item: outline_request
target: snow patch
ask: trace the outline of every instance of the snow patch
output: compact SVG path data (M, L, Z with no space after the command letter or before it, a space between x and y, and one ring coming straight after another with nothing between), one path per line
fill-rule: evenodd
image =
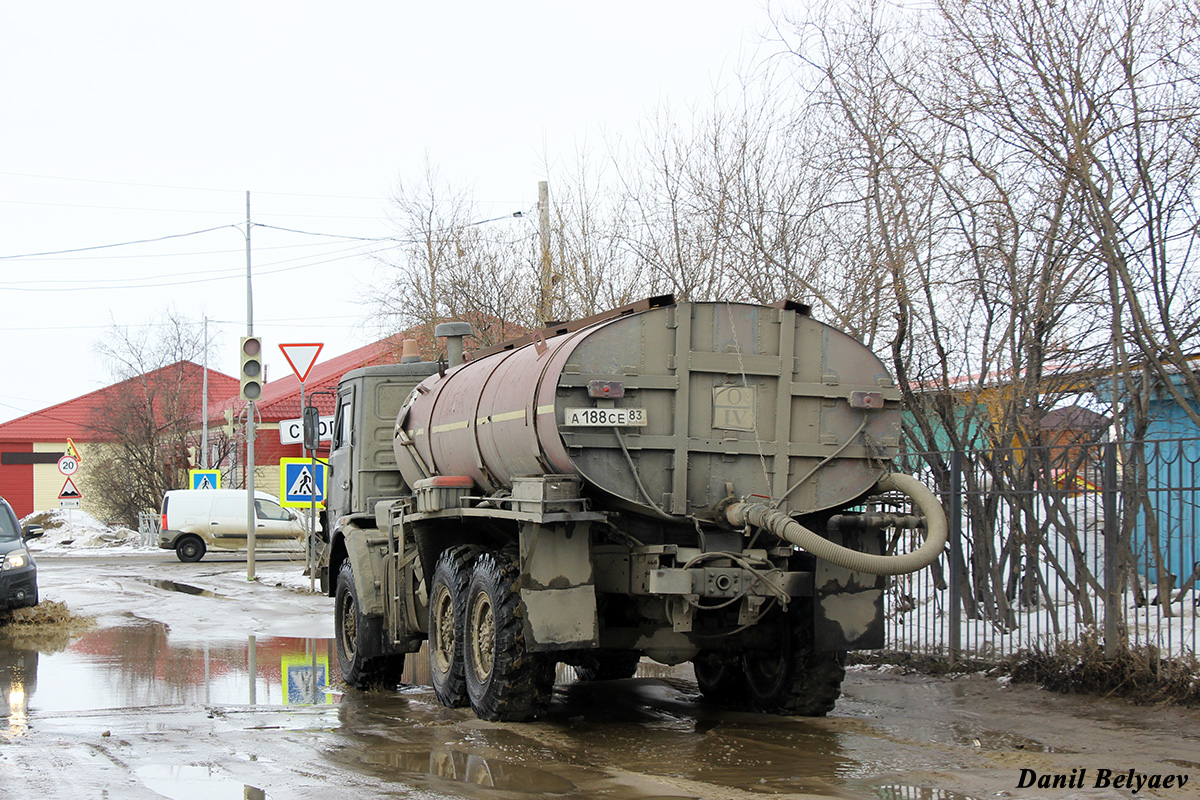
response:
M123 526L111 526L80 510L56 509L36 512L22 519L20 525L32 524L41 525L44 530L43 536L29 540L28 547L35 552L66 553L99 548L105 549L150 550L157 548L151 543L144 545L138 532Z

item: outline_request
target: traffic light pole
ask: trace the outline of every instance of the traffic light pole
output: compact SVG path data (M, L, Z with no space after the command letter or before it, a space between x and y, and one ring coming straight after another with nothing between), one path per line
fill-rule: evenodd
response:
M245 488L247 492L247 560L248 568L247 579L252 582L255 578L256 515L255 492L255 459L254 450L256 434L256 402L261 398L264 376L262 345L261 339L256 336L244 336L240 342L240 397L247 403L246 436L247 457L246 463Z
M254 451L256 428L255 401L248 398L247 407L247 458L245 483L247 492L247 581L255 581L255 546L256 520L254 500L255 496L255 458ZM246 227L245 231L246 251L247 337L253 337L253 302L251 272L251 230L250 191L246 191Z
M247 408L247 473L246 484L248 501L247 514L247 580L252 581L256 580L255 569L256 519L254 502L255 494L255 457L254 452L256 431L255 418L255 402L249 401Z

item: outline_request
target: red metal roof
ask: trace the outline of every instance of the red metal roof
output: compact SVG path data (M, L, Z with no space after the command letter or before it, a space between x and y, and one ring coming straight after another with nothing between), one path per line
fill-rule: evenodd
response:
M103 388L82 396L15 419L0 425L0 441L17 442L61 442L69 438L78 438L82 441L95 441L102 437L91 425L97 410L112 407L111 396L128 392L127 385L138 377ZM239 387L238 380L209 368L208 379L210 407L220 404L232 395L236 397ZM203 382L204 367L189 361L183 361L156 370L149 374L183 369L182 379L199 393Z

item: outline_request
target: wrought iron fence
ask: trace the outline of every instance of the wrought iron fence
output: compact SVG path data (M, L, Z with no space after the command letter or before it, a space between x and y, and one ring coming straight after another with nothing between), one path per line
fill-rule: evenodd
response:
M966 452L907 453L900 466L938 489L950 519L947 553L929 569L891 581L886 604L889 647L902 652L988 660L1093 635L1113 654L1120 645L1157 647L1164 655L1198 652L1197 618L1200 600L1200 439L1061 445Z

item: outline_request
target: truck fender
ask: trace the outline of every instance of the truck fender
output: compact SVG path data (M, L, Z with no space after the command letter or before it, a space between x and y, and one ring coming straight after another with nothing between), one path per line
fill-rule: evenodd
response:
M370 540L380 537L376 528L361 528L354 522L348 522L341 529L346 555L351 565L361 613L367 616L382 616L385 612L385 576L387 547L386 540L377 543ZM331 563L330 586L336 587L337 575ZM336 566L340 571L340 563Z

